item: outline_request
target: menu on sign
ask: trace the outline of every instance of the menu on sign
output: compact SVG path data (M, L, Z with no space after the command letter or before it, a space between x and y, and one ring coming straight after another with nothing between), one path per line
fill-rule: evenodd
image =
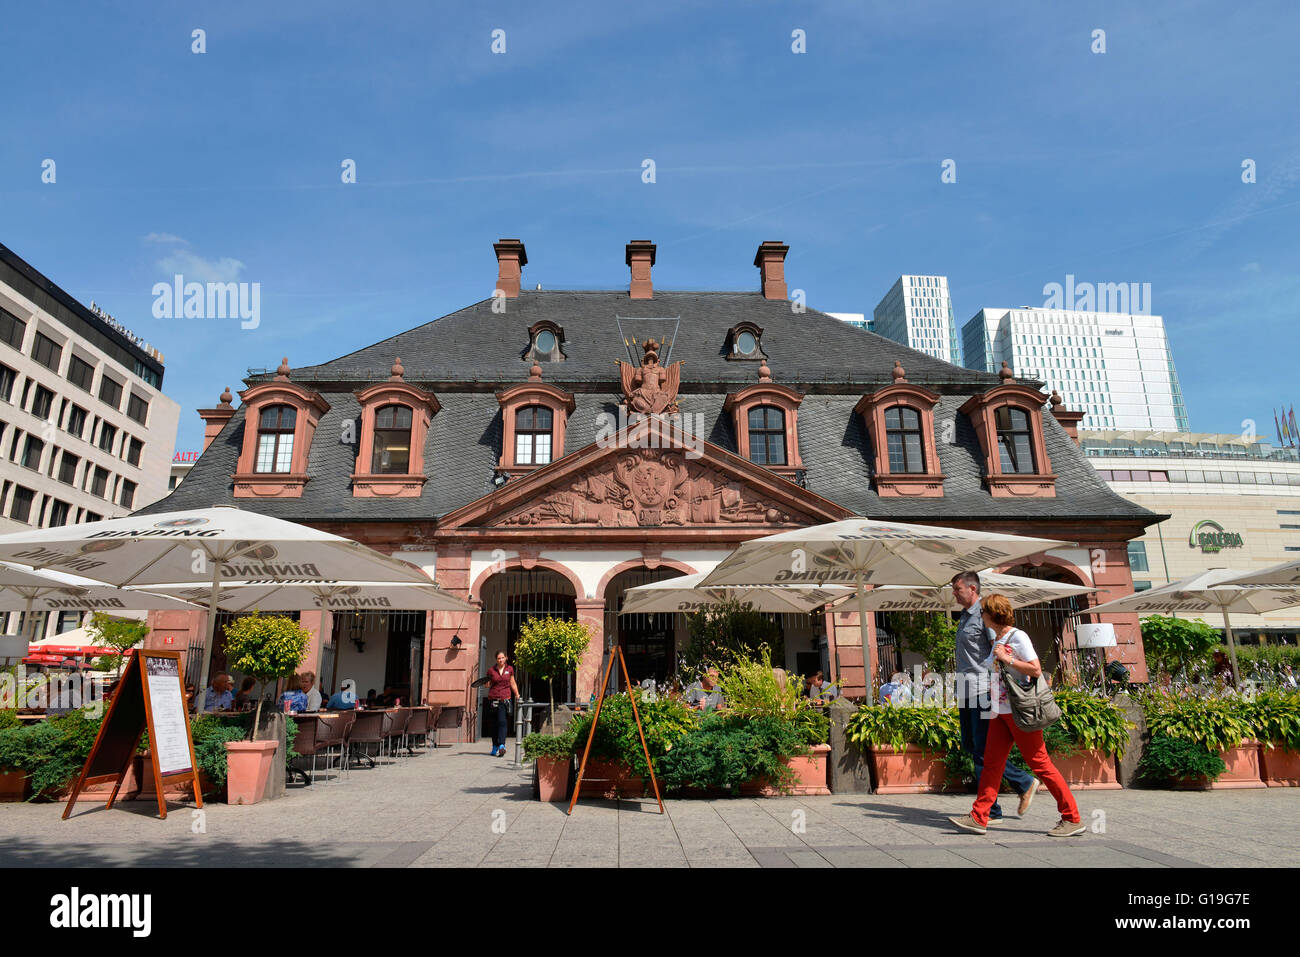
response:
M184 699L177 660L172 658L153 658L145 656L153 735L150 742L151 749L157 757L160 775L168 775L192 770Z

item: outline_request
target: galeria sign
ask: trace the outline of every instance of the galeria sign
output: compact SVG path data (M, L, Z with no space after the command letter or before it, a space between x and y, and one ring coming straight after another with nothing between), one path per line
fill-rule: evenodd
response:
M1241 533L1225 531L1222 526L1212 520L1202 520L1192 528L1189 538L1189 547L1200 547L1203 553L1215 553L1224 548L1244 547Z

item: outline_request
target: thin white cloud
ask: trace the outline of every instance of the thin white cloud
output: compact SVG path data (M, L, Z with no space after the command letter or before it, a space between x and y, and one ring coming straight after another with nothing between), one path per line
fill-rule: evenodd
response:
M1258 273L1262 272L1260 262L1250 262L1241 267L1241 271L1247 273Z
M169 233L152 232L143 237L143 241L149 243L189 246L189 242L183 238Z
M213 260L207 259L187 250L177 250L157 263L158 267L168 275L181 274L187 281L208 282L226 282L237 281L241 272L245 269L245 264L236 259L228 257Z

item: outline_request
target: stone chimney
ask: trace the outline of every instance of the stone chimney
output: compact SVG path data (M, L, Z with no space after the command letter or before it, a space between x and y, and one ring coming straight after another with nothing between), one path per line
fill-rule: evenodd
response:
M208 409L199 409L198 414L205 420L204 443L203 447L204 452L236 412L232 405L233 395L227 385L219 398L219 402L216 407Z
M648 240L632 240L625 246L625 263L631 267L630 299L652 299L652 284L651 271L656 259L656 245Z
M495 289L500 290L505 298L518 298L520 290L522 269L527 263L526 248L521 240L504 238L493 244L498 263L498 276Z
M788 293L784 273L784 262L789 247L777 241L765 241L759 246L753 264L760 269L760 289L765 299L776 300L788 300Z
M1063 400L1057 391L1053 389L1049 401L1052 414L1070 438L1078 445L1080 444L1078 428L1080 422L1087 413L1079 411L1066 411L1063 406Z

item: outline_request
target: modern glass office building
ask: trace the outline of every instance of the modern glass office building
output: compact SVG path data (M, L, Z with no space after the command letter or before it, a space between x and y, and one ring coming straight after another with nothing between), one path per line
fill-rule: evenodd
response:
M1188 431L1188 418L1161 316L1086 312L1031 307L1013 308L984 308L963 326L962 333L966 368L995 373L1005 360L1019 379L1042 381L1048 391L1058 390L1067 408L1086 412L1080 428Z
M961 350L951 304L947 278L943 276L919 276L905 275L900 277L874 310L872 331L934 357L961 366Z

